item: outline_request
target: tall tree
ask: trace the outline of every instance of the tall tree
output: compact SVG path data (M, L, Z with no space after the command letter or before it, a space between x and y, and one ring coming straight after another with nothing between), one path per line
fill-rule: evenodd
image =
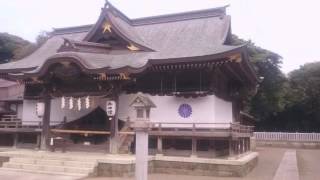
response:
M286 102L285 96L286 94L286 84L287 80L285 76L280 69L281 62L282 57L276 53L270 51L259 47L250 41L244 41L233 34L232 43L233 45L237 45L247 43L248 47L248 52L250 59L253 63L258 76L261 80L257 93L252 97L248 103L247 108L248 112L256 117L258 121L258 129L262 129L264 124L267 122L267 124L272 124L273 118L275 116L285 108Z
M32 43L17 36L12 35L7 33L0 33L0 63L5 63L11 61L15 61L23 58L31 54L32 53L43 44L47 41L46 40L50 38L50 32L43 31L38 35L36 39L36 43Z
M315 62L313 63L308 63L300 67L300 68L289 73L289 89L287 96L288 103L286 109L281 114L278 118L285 125L283 128L287 130L298 131L315 131L319 132L320 122L320 62Z

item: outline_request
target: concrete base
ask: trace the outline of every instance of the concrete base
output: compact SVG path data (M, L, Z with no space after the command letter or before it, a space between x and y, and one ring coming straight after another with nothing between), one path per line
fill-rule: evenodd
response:
M206 176L235 177L241 177L245 176L257 165L258 161L258 153L254 152L250 152L237 159L210 159L194 157L183 157L161 156L154 156L149 158L149 173L153 173L176 174L183 175ZM130 177L134 176L135 167L133 162L129 162L125 163L117 164L106 162L99 162L97 172L98 176L111 177Z
M3 162L8 161L8 157L10 162L4 163L4 167L0 169L16 169L16 171L22 171L27 170L36 173L59 174L72 174L77 175L90 174L91 176L114 177L133 177L135 170L135 155L117 155L98 153L83 153L69 152L63 153L55 152L55 153L43 151L45 152L26 150L11 150L0 150L0 161L3 156ZM214 158L188 157L166 156L161 155L151 156L148 157L149 174L154 173L175 174L203 176L241 177L246 175L257 165L258 159L258 153L254 152L250 152L239 156L235 159L221 158L222 159ZM26 165L22 168L21 164Z
M256 142L256 138L254 137L250 137L250 149L251 151L255 151L256 149L256 144L257 146Z

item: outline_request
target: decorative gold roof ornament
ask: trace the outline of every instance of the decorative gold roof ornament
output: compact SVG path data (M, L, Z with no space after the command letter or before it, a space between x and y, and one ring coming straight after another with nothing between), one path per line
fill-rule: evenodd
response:
M41 83L42 81L37 78L39 77L32 77L31 79L33 83Z
M67 61L61 61L63 62L59 62L65 67L68 68L70 66L71 62Z
M109 32L110 34L112 32L111 28L112 28L111 24L107 21L105 21L102 27L103 29L103 33Z
M120 78L120 79L125 80L129 80L130 78L128 74L126 73L121 73L119 74Z
M102 81L107 80L107 75L104 73L99 73L99 80L104 80Z
M131 44L127 46L128 49L132 51L139 51L140 49L132 44Z
M240 63L242 60L242 58L240 53L236 54L235 54L231 56L229 56L229 60L233 62Z

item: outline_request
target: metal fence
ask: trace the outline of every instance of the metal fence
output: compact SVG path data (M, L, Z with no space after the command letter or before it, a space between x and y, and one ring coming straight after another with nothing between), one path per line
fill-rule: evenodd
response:
M264 141L287 141L304 142L320 142L320 133L295 133L277 132L254 132L254 136L259 142L259 140Z

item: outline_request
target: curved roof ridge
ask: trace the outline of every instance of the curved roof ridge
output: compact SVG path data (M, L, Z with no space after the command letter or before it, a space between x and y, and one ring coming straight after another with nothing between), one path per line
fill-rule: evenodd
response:
M122 15L118 17L118 11L117 9L115 13L113 7L108 7L108 6L104 8L103 7L101 13L97 22L91 29L83 40L84 41L90 41L90 40L98 31L103 25L107 20L111 25L111 29L124 40L128 42L128 46L132 45L137 46L140 50L155 51L144 42L135 31L135 30L130 23L128 23L127 19L123 18ZM119 21L123 20L123 22Z
M198 10L183 12L167 14L153 16L137 18L131 19L131 21L132 25L136 26L152 24L166 23L171 22L196 19L212 17L225 16L226 14L226 8L229 6L222 6L224 7L219 7L207 9Z
M110 9L112 13L116 14L115 15L120 17L125 21L131 25L136 26L152 24L164 23L178 21L195 19L202 18L214 17L218 16L222 16L226 15L226 8L230 6L228 5L227 5L219 7L204 9L194 10L185 12L171 13L146 17L134 18L130 18L113 5L108 1L106 1L104 8L105 9Z
M226 16L226 8L230 6L228 5L220 7L205 9L196 10L184 12L172 13L159 15L142 17L136 18L130 18L114 6L109 2L106 2L106 5L100 10L102 11L98 20L95 24L92 24L76 26L61 28L53 28L53 34L56 35L73 33L84 32L90 32L99 21L100 18L102 14L108 10L114 15L121 18L123 20L132 26L138 26L152 24L156 24L172 22L179 21L196 19L203 18L222 16Z

